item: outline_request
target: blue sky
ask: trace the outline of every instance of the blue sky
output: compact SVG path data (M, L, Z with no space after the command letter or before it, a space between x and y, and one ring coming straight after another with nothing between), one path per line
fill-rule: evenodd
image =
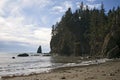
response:
M79 8L80 3L83 1L86 6L87 4L90 8L91 9L95 7L99 9L102 1L104 3L106 12L114 6L117 7L119 4L120 6L120 0L0 0L0 52L36 52L39 45L41 45L43 50L43 52L49 52L50 50L49 45L51 37L51 26L61 19L61 17L68 8L71 7L73 11L73 13L75 9Z

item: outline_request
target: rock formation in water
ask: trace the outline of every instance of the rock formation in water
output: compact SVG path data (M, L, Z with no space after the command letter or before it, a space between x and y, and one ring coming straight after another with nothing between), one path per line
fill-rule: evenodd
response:
M37 51L37 53L42 53L42 49L40 45Z
M28 57L30 55L26 53L22 53L24 54L19 54L16 56L21 57Z
M105 13L104 6L105 5L101 4L101 9L97 9L95 8L90 10L87 5L85 9L84 7L84 5L82 2L79 9L77 9L73 14L70 7L63 16L60 22L58 22L54 25L52 27L52 36L50 44L51 52L52 55L73 56L71 55L78 56L84 56L109 57L109 58L120 57L120 20L119 22L120 16L120 7L116 8L116 9L114 8L107 13Z

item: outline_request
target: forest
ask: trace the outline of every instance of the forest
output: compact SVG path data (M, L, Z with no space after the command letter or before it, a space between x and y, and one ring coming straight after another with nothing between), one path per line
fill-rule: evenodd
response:
M120 57L120 7L118 6L117 8L113 7L113 8L106 12L104 8L104 4L102 2L101 4L101 8L99 9L95 8L91 9L90 10L88 6L84 7L83 1L82 3L81 1L80 8L78 9L74 12L72 12L71 8L68 8L68 9L62 17L61 20L52 26L52 30L51 35L52 33L50 44L51 52L49 52L53 55L68 56L87 56L102 57L115 58Z

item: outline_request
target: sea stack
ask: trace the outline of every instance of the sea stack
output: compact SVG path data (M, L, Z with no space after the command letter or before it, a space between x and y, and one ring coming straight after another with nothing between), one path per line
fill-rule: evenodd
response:
M41 45L40 45L37 51L37 53L42 53Z

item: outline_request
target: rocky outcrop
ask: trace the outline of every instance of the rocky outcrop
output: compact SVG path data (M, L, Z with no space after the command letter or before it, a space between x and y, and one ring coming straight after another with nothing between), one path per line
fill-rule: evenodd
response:
M107 57L110 58L120 58L120 49L117 45L109 51L107 53Z
M37 51L37 53L42 53L42 49L40 45Z
M101 52L100 52L103 57L105 57L107 54L107 50L108 46L110 43L111 37L112 39L113 32L111 32L107 34L104 40L102 47Z
M104 40L104 41L101 52L102 57L115 58L119 58L120 56L120 50L119 46L120 44L118 44L116 43L120 40L116 38L115 39L115 35L117 35L115 32L112 32L108 33ZM120 36L116 36L118 37Z
M30 55L26 53L22 53L24 54L19 54L16 56L21 57L28 57Z

